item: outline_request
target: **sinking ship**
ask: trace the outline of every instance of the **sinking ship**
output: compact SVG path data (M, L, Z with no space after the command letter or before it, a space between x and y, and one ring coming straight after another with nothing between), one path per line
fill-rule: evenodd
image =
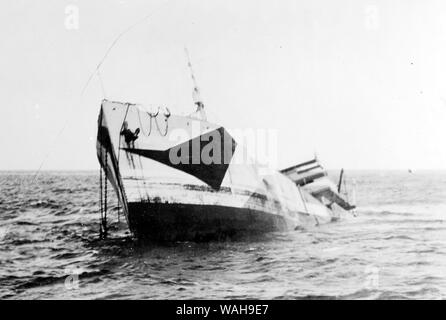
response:
M331 182L326 171L316 158L279 171L265 172L254 162L246 161L246 147L230 134L230 130L207 120L204 106L192 73L194 81L194 101L196 110L187 116L171 114L170 109L162 108L152 111L142 105L105 100L101 104L98 122L97 154L106 185L108 181L112 185L131 231L135 237L143 239L175 241L199 241L275 231L295 230L301 227L329 222L338 219L341 213L355 209L341 190L342 174L338 184ZM105 209L101 199L101 215Z

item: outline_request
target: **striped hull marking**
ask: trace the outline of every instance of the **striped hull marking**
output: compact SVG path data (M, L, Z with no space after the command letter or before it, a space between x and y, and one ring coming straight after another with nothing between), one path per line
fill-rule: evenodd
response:
M298 208L291 209L283 205L283 202L269 197L264 194L236 188L223 187L218 191L213 190L210 186L204 186L187 184L169 183L151 183L147 182L144 187L147 196L142 202L159 203L182 203L192 205L210 205L226 207L246 208L248 209L282 215L294 221L297 217ZM141 199L138 186L135 180L125 180L126 189L129 202L141 202Z

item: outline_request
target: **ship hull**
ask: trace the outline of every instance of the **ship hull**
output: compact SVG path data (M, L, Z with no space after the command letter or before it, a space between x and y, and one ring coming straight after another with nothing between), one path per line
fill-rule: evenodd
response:
M247 208L241 208L211 205L177 204L153 203L129 203L129 224L137 238L158 241L198 241L221 240L231 239L275 231L283 231L292 229L293 223L282 216L268 213Z
M246 149L222 127L193 117L169 115L153 115L143 110L140 106L104 100L99 117L97 148L99 161L121 204L131 231L137 238L166 241L200 241L229 238L275 231L284 231L331 221L335 215L332 210L281 173L276 172L261 174L258 166L246 160ZM134 132L138 129L142 132L133 144L129 144L122 136L124 122Z

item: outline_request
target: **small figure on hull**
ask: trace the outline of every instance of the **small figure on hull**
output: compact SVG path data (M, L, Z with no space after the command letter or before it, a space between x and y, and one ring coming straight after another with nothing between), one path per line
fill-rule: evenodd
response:
M133 132L129 129L128 128L128 122L126 121L124 121L122 130L120 134L124 136L125 141L129 149L130 148L134 148L134 143L138 138L140 131L140 129L138 128Z
M123 136L128 149L134 149L135 147L135 142L138 138L139 136L140 130L138 127L133 133L128 127L128 122L124 120L122 127L122 131L121 129L120 135ZM126 153L127 159L131 167L135 168L135 164L134 162L133 155Z

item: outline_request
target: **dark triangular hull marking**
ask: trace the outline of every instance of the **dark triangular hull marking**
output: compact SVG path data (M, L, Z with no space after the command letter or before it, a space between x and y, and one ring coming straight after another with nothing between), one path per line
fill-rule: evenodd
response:
M219 190L235 150L237 143L222 126L220 128L209 132L173 147L166 150L150 150L144 149L124 148L125 151L145 157L159 162L171 167L189 174L205 182L215 190ZM220 161L210 163L203 160L201 156L203 149L209 150L213 143L217 151L220 150ZM178 158L184 159L179 163L172 163L171 158L172 153L174 155L182 155ZM188 150L189 155L180 154L182 150ZM191 152L199 150L199 155L195 152L193 157ZM217 141L213 141L215 137L219 137Z

